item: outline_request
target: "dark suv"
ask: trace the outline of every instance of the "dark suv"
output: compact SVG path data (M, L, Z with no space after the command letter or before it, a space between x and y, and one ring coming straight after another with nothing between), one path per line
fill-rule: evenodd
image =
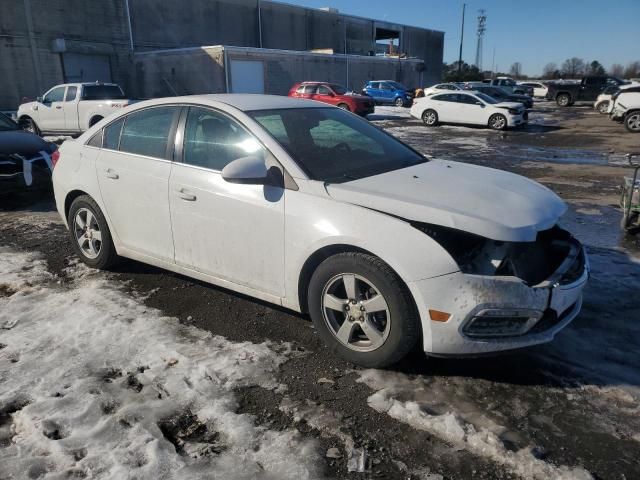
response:
M548 91L546 97L549 100L555 100L558 105L564 107L573 105L577 101L595 101L600 93L602 93L607 86L619 86L627 83L615 77L601 76L588 76L582 78L581 83L553 82L548 85Z

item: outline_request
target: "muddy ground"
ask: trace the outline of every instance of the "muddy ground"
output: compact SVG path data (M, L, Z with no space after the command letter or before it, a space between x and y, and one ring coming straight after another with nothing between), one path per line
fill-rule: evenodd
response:
M286 386L293 409L281 409L283 394L256 387L238 390L239 411L254 414L258 423L273 429L295 427L305 435L320 438L323 451L335 446L343 458L326 458L326 476L342 478L435 479L580 478L584 468L594 479L640 479L640 244L620 234L618 199L626 152L640 151L640 139L584 105L562 110L542 101L536 105L527 128L503 133L457 126L423 127L420 122L409 118L405 109L381 108L371 120L427 155L510 170L534 179L550 187L568 202L571 208L562 222L587 245L593 270L581 315L551 344L507 356L469 360L430 359L418 351L387 372L365 372L332 356L318 338L309 318L184 277L127 260L110 275L129 291L146 294L146 304L182 321L235 341L291 341L299 353L282 366L278 380ZM43 253L51 271L63 277L73 253L49 195L43 194L0 199L0 244ZM428 421L417 421L372 408L374 393L405 405L418 405L427 420L454 415L467 430L463 439L453 440ZM366 473L348 473L344 435L368 452ZM494 449L474 447L470 432L494 433L500 444Z

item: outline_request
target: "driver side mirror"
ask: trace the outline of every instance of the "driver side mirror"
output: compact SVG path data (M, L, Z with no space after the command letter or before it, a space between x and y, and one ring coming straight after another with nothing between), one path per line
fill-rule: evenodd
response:
M475 105L480 105L478 106L484 107L484 105L481 101L477 101L476 100Z
M257 156L247 156L232 161L223 168L222 173L222 178L226 181L230 183L252 185L264 185L271 184L269 170L266 165L264 159Z
M43 97L41 96L37 96L36 98L36 102L41 103L43 103Z

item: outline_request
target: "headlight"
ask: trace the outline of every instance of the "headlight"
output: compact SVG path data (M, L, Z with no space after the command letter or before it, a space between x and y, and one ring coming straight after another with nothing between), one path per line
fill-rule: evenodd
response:
M508 109L508 112L513 115L517 115L521 112L519 110L515 109Z

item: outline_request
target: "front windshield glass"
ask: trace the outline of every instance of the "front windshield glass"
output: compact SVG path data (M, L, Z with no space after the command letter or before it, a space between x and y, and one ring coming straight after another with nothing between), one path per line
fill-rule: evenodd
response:
M17 124L4 114L0 113L0 131L3 131L16 130L19 128Z
M299 108L255 111L247 113L264 127L286 150L311 179L333 183L342 183L412 166L427 162L427 159L399 141L363 120L347 112L334 108Z
M499 101L492 97L483 93L477 93L476 96L485 102L489 104L493 104L500 103Z
M488 89L484 88L480 90L480 91L487 95L488 95L496 99L506 98L507 94L501 90L499 89Z
M342 86L340 85L335 84L331 84L330 87L334 92L335 94L340 95L344 95L348 93L348 90Z

